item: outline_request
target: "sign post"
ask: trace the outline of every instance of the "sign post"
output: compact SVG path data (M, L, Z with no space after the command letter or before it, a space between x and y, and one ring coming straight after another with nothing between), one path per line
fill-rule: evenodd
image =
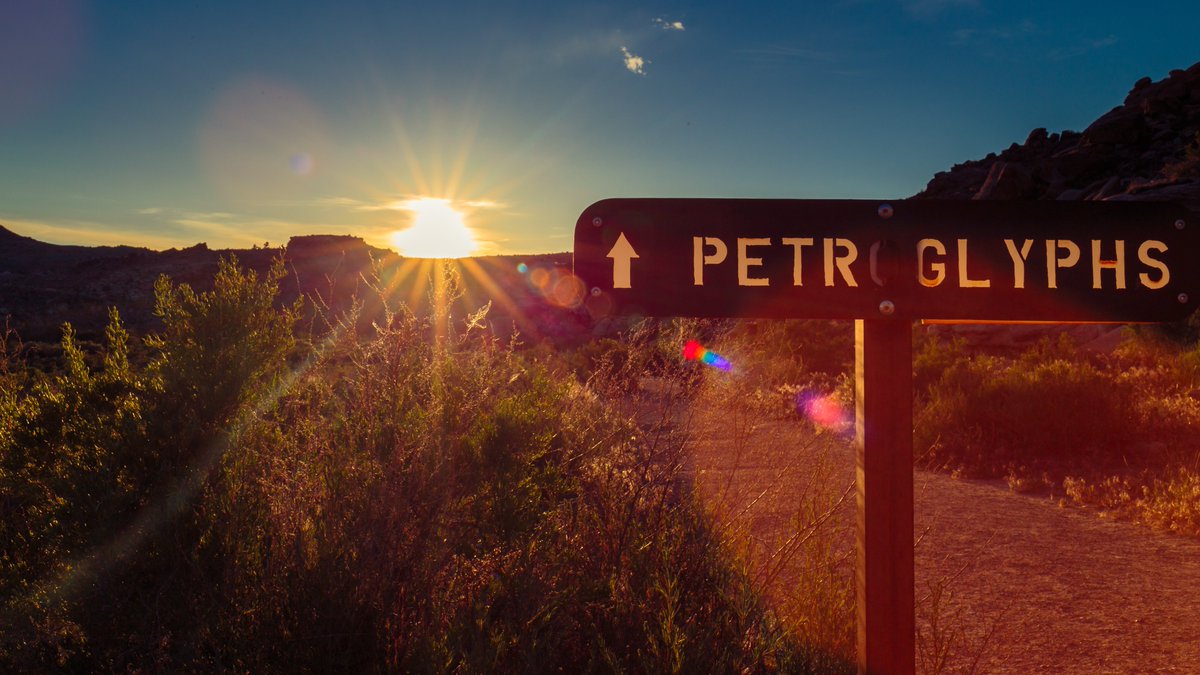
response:
M893 204L850 200L612 199L595 203L582 213L575 230L574 272L587 290L581 304L596 319L619 315L838 319L855 320L858 543L856 582L858 664L860 673L909 675L915 668L911 322L1154 322L1182 320L1200 303L1200 267L1193 258L1200 249L1200 223L1187 223L1188 210L1164 203L1065 202L907 201Z
M855 320L857 553L856 580L857 649L859 672L912 675L915 655L912 403L912 330L910 321L889 319Z

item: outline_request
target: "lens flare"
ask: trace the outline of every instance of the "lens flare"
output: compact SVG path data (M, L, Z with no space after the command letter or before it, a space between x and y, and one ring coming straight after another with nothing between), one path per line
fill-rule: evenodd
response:
M299 176L306 176L311 173L315 165L312 156L306 153L294 153L288 162L293 173Z
M698 342L694 340L690 340L683 346L683 355L685 359L690 361L695 360L707 365L723 371L730 371L732 367L731 363L723 357L704 347Z
M538 265L531 267L525 263L520 263L517 267L518 271L525 276L526 282L532 290L552 305L567 309L579 309L587 296L587 289L582 280L574 275L569 268L558 265L545 267Z
M259 204L266 200L301 198L310 188L309 179L317 175L323 161L332 154L333 143L323 114L305 93L289 85L253 76L246 76L233 81L220 91L212 102L197 135L201 163L212 186L224 198L244 204Z
M831 395L812 390L807 390L797 393L795 401L798 412L819 428L835 431L847 431L852 425L853 421L850 414L840 402Z
M83 63L84 49L89 32L87 7L92 4L77 0L40 0L36 2L6 2L0 5L0 63L0 90L3 94L3 103L0 107L0 129L32 119L61 93L71 77Z

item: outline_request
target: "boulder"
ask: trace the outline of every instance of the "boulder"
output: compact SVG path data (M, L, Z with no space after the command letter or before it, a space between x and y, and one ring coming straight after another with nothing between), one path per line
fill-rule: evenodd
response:
M1150 128L1142 111L1137 109L1126 107L1118 107L1102 116L1092 123L1083 133L1081 142L1088 145L1112 145L1136 143L1146 139L1150 133Z
M1008 200L1027 198L1034 189L1034 181L1028 169L1020 164L1010 162L1000 161L993 164L983 185L972 199L987 200L993 199Z

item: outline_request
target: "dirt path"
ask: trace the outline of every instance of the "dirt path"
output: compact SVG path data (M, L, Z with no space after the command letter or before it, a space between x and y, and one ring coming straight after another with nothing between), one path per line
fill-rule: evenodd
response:
M928 637L931 589L944 585L939 621L957 631L947 672L961 672L978 656L979 672L1014 673L1101 673L1200 672L1200 542L1154 532L1133 524L1104 521L1094 513L1060 507L1048 498L1013 494L1003 483L959 480L921 470L915 474L916 586L919 626ZM794 533L798 505L824 489L827 504L853 480L853 450L844 440L821 444L799 423L772 421L754 425L748 417L728 414L697 419L691 447L695 476L706 497L753 534L765 559ZM852 496L829 522L842 529L842 542L851 531L854 508Z

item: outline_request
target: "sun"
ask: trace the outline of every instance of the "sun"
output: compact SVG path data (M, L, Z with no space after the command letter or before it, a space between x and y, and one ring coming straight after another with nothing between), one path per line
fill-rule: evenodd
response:
M423 197L408 200L402 204L402 209L413 214L411 223L408 228L394 232L390 240L403 256L411 258L460 258L472 255L479 247L462 213L456 210L449 199Z

